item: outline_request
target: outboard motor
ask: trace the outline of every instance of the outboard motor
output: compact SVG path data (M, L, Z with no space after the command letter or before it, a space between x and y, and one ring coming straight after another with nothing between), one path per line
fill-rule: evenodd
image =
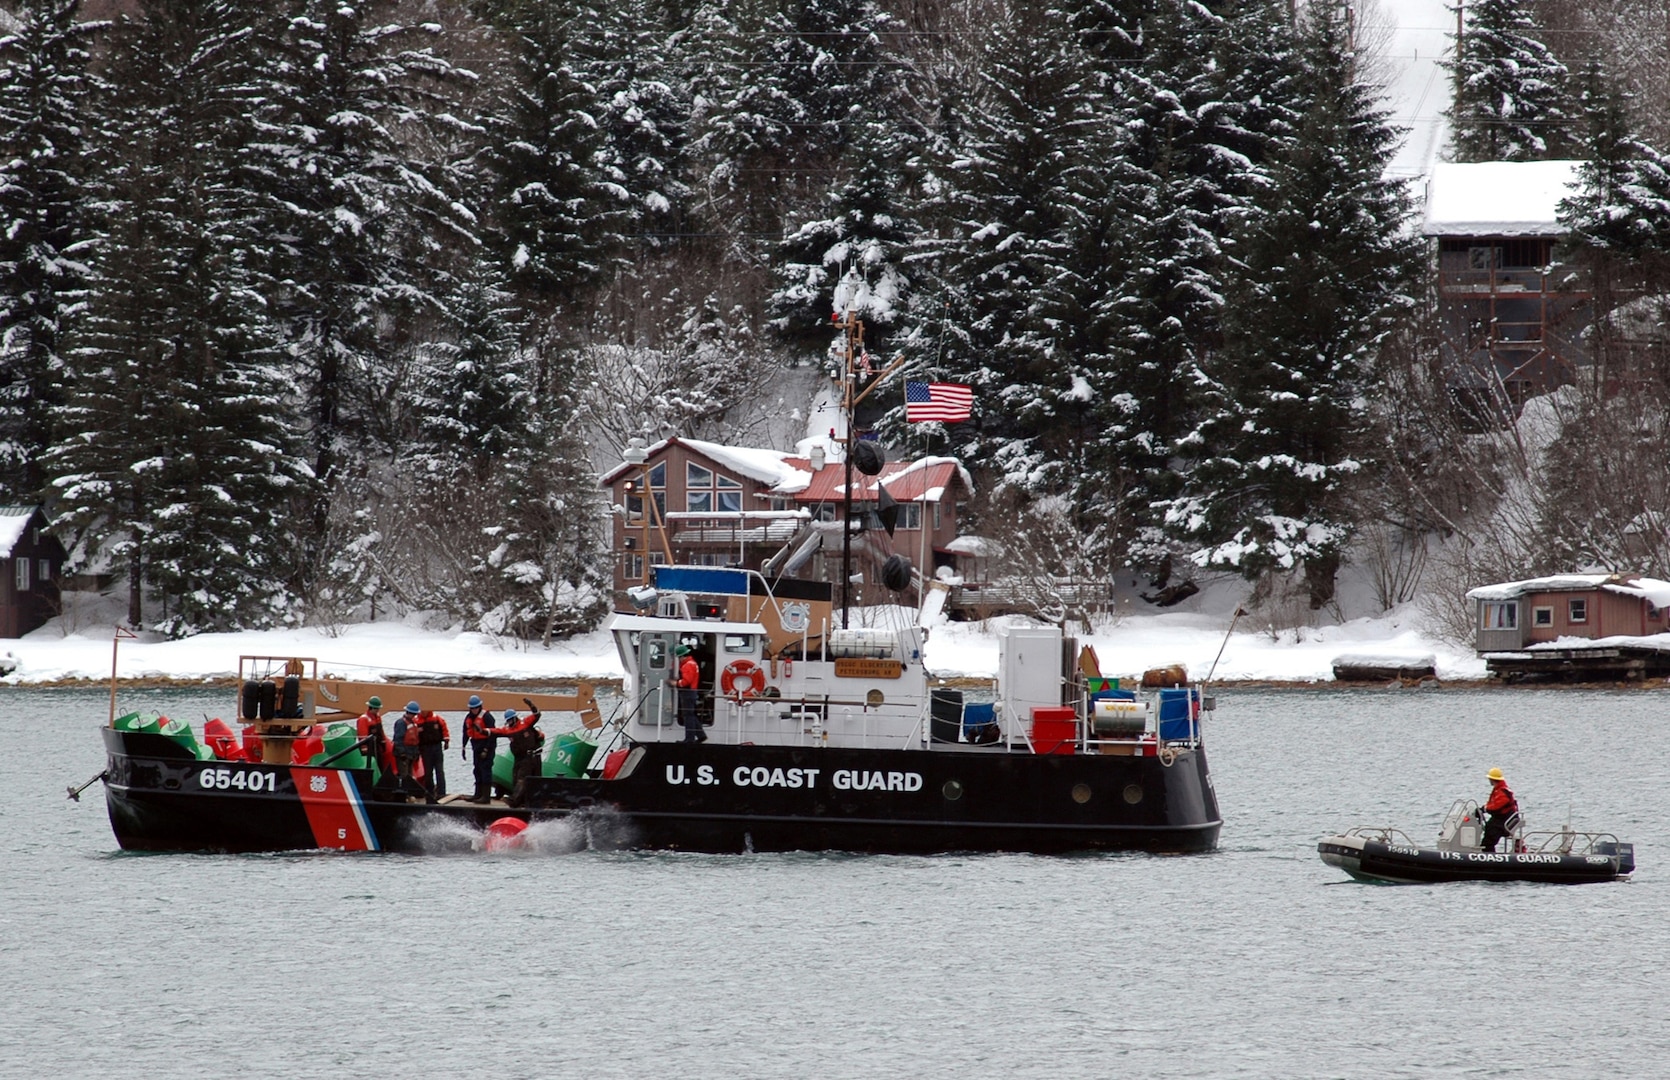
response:
M1619 860L1618 874L1631 874L1635 868L1635 863L1633 855L1633 843L1629 843L1614 841L1598 841L1594 846L1595 854L1615 857Z

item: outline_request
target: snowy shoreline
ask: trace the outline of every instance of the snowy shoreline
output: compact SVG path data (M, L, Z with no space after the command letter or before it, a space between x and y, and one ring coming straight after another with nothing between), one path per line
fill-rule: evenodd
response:
M148 635L122 641L117 652L116 678L125 686L228 683L235 678L240 656L316 658L319 673L366 681L481 682L527 685L618 682L624 673L608 634L598 630L544 647L478 633L431 629L414 620L201 635L177 641ZM1485 662L1473 653L1434 639L1413 612L1396 613L1296 631L1240 630L1226 634L1228 618L1209 614L1169 613L1128 617L1076 634L1080 643L1094 647L1105 675L1134 679L1147 669L1182 663L1193 680L1223 685L1384 685L1376 683L1336 683L1332 673L1336 658L1364 655L1434 661L1439 682L1450 684L1486 679ZM0 686L108 685L112 672L112 630L108 621L95 628L89 619L67 635L56 621L21 639L0 642L0 665L9 652L17 661L17 669L0 680ZM952 684L992 679L998 668L997 622L949 623L933 628L924 656L931 676Z

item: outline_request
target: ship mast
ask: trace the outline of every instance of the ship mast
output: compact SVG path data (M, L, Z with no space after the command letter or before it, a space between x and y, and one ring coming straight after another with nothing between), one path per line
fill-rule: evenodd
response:
M862 354L863 324L850 309L842 316L836 316L837 324L845 333L842 386L843 392L842 408L845 426L844 437L844 473L842 527L843 535L841 577L841 628L849 628L851 574L853 452L856 399L856 381L855 356Z
M863 346L864 325L850 309L843 315L838 314L833 317L834 324L845 332L842 385L842 410L845 418L844 455L843 532L841 598L841 629L848 629L850 599L851 567L853 449L855 441L855 422L857 406L906 362L903 352L879 372L871 372ZM869 386L859 393L857 383L861 366L863 374L872 376ZM876 487L881 491L879 472Z

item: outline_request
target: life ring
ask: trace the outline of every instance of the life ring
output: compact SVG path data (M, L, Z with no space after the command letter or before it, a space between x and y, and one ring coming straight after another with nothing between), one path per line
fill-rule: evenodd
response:
M727 696L739 699L757 697L766 688L767 680L765 673L752 660L740 659L732 662L723 669L720 681L722 692Z

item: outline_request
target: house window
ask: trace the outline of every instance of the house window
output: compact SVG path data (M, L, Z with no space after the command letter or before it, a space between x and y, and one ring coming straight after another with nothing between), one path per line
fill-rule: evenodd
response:
M648 470L648 486L653 495L657 521L664 521L666 509L666 462L659 462ZM642 493L639 488L643 481L641 477L633 480L628 480L625 486L628 521L634 523L642 521L644 507Z
M1533 627L1551 627L1553 623L1552 607L1543 606L1533 608Z
M933 505L932 520L932 526L935 531L941 528L941 503L936 501Z
M738 481L714 472L690 461L687 465L687 511L702 513L735 513L742 509L742 498L741 485Z
M1483 603L1482 622L1482 630L1511 630L1517 628L1517 619L1518 601L1488 601Z
M644 564L642 554L631 553L624 556L623 578L627 580L642 580L644 571Z
M814 517L816 521L825 522L832 522L836 520L836 508L834 504L826 502L819 505L816 509Z
M44 558L40 558L37 564L37 581L44 583L49 582L52 578L51 560Z
M922 504L919 502L899 503L899 513L896 527L900 529L920 530L922 526Z
M14 560L15 564L16 591L22 592L30 589L30 575L31 565L29 559L23 557L19 557Z
M1568 617L1570 624L1585 623L1587 619L1587 598L1573 598L1568 601Z
M1495 269L1502 264L1502 251L1501 247L1485 246L1473 246L1468 248L1468 259L1469 269L1478 271Z

